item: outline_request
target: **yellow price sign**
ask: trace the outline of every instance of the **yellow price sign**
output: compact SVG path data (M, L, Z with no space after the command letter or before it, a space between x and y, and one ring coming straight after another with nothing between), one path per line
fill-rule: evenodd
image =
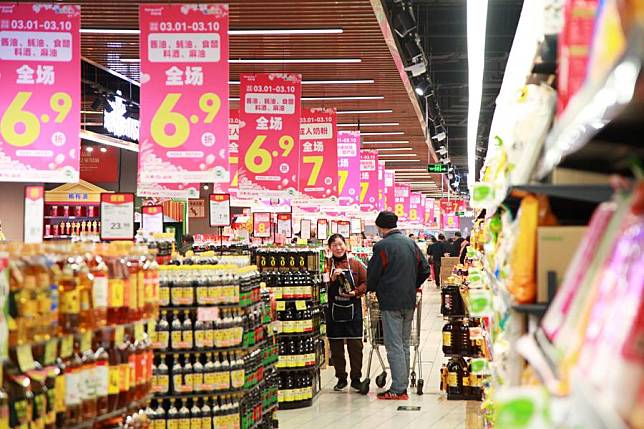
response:
M272 166L274 158L280 156L284 158L288 157L291 153L295 145L294 137L287 135L281 136L278 141L278 145L282 152L275 150L272 152L262 147L269 136L263 135L257 135L246 152L244 159L244 164L247 170L255 174L263 174L270 170Z
M348 179L349 173L349 171L343 170L338 170L339 181L338 186L338 190L339 194L341 194L345 186Z
M33 94L31 91L20 91L15 96L5 111L4 111L0 120L0 134L5 141L12 146L23 147L31 145L39 138L42 124L50 122L51 118L49 113L43 113L39 116L29 110L28 104ZM52 94L49 100L49 106L51 110L55 115L53 119L53 124L60 124L66 119L70 112L72 107L72 98L67 92L57 92Z
M411 211L410 212L409 219L413 221L418 220L418 216L417 209L413 208L409 210Z
M402 203L396 203L394 207L394 211L395 213L399 218L404 216L405 212L404 211L404 204Z

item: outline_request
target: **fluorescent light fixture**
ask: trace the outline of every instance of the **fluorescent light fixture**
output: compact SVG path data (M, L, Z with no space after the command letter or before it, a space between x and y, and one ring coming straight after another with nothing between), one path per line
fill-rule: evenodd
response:
M240 58L236 59L229 59L229 64L310 64L345 63L359 63L363 60L359 58ZM120 58L120 62L125 63L140 63L140 58Z
M362 141L362 145L373 144L408 144L410 140L393 140L389 141Z
M392 170L396 172L412 172L416 171L427 172L427 169L417 168L396 168Z
M301 101L325 101L360 100L383 99L385 96L319 96L317 97L301 97ZM229 101L240 101L240 97L229 97Z
M228 32L229 35L304 35L343 34L343 28L320 28L318 29L230 29ZM110 29L88 28L82 28L80 31L81 34L109 34L132 35L136 35L140 34L140 29Z
M372 84L376 82L372 79L339 79L337 80L303 80L302 83L304 85L322 85L345 84ZM229 85L239 85L241 81L235 80L237 81L229 81Z
M361 132L361 136L371 136L390 135L404 135L404 131L389 131L387 132Z
M383 157L409 157L414 155L415 154L410 154L394 153L390 154L388 153L386 154L381 154L380 156L381 160ZM420 161L420 159L416 159L419 161Z
M80 130L79 138L86 140L105 145L110 146L116 147L127 150L135 152L139 152L139 148L138 144L122 140L90 131L86 130Z
M88 146L87 148L86 146L86 150L89 154L90 153L94 151L94 148L90 146Z
M397 126L400 124L397 122L390 122L386 123L359 123L361 124L355 123L338 123L337 126L340 127L366 127L387 126Z
M105 153L107 152L107 148L103 147L101 147L100 150L100 152Z
M467 0L467 41L468 63L468 113L467 136L468 171L468 187L473 187L476 176L476 146L482 94L485 48L486 26L487 16L488 0Z
M89 114L102 115L105 113L102 111L91 111L83 110L82 109L81 114Z
M120 58L120 62L125 63L139 63L141 62L140 58Z
M420 160L416 159L384 159L384 161L389 162L421 162Z
M379 148L376 150L381 151L398 151L411 150L414 148L410 147L404 147L400 148Z
M340 114L368 114L375 113L373 114L386 113L391 113L394 111L391 109L375 109L373 110L340 110L335 113Z

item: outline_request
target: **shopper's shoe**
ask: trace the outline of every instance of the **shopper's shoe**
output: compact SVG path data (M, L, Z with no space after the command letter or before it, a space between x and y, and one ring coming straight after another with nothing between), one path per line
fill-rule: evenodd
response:
M361 391L361 386L362 384L360 380L353 380L351 383L351 388L359 392Z
M388 391L380 393L377 394L377 398L383 400L407 400L410 398L409 397L406 391L400 394L395 393L390 390L388 390Z
M339 379L337 383L334 387L334 391L343 391L348 385L348 383L346 379Z

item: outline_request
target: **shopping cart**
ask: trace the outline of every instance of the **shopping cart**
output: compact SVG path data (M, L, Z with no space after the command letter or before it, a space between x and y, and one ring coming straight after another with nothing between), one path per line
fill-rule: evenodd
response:
M364 319L367 340L371 347L366 373L366 378L362 381L359 392L366 395L369 391L371 379L371 368L374 351L376 354L382 371L375 379L376 385L381 388L385 386L387 379L387 367L380 351L380 347L384 345L383 328L381 314L375 293L370 293L365 296L367 310ZM422 377L422 373L421 356L419 351L422 313L422 288L418 288L416 296L416 307L413 318L410 336L410 346L413 347L413 360L411 361L410 378L410 387L415 388L418 395L423 395L424 381ZM416 374L416 368L418 368L418 374Z

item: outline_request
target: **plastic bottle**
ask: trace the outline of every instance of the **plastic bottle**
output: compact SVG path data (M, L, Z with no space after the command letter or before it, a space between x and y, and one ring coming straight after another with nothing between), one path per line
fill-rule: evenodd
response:
M82 402L82 419L89 419L94 418L97 414L97 388L98 380L95 378L97 374L95 370L97 368L96 364L94 351L91 348L83 352L82 357L82 368L83 376L81 382L84 383Z
M79 345L77 342L74 346L74 352L70 358L66 367L65 374L65 408L66 406L65 421L66 425L74 425L80 423L81 419L82 400L81 396L82 370L82 361L78 351Z
M155 329L155 348L162 350L167 350L170 345L170 325L167 319L167 311L162 311L160 317L157 322Z
M442 344L443 342L442 349L443 353L446 355L454 354L453 341L453 324L449 320L444 326L442 330Z
M193 383L193 392L199 392L203 390L204 380L204 367L200 360L201 355L195 355L195 360L192 368L193 370L193 375L192 379Z
M182 339L183 347L187 349L192 349L194 346L194 337L193 326L189 311L185 311L183 314L182 333Z
M96 411L97 415L107 414L108 410L109 374L109 355L106 349L109 346L104 342L97 350L95 354L95 359L94 378L96 385Z
M88 256L88 261L90 272L90 276L92 283L92 298L93 304L95 325L98 327L106 326L107 322L108 295L109 291L108 282L108 268L99 252L103 252L106 246L97 246L96 251L96 255L92 256Z

